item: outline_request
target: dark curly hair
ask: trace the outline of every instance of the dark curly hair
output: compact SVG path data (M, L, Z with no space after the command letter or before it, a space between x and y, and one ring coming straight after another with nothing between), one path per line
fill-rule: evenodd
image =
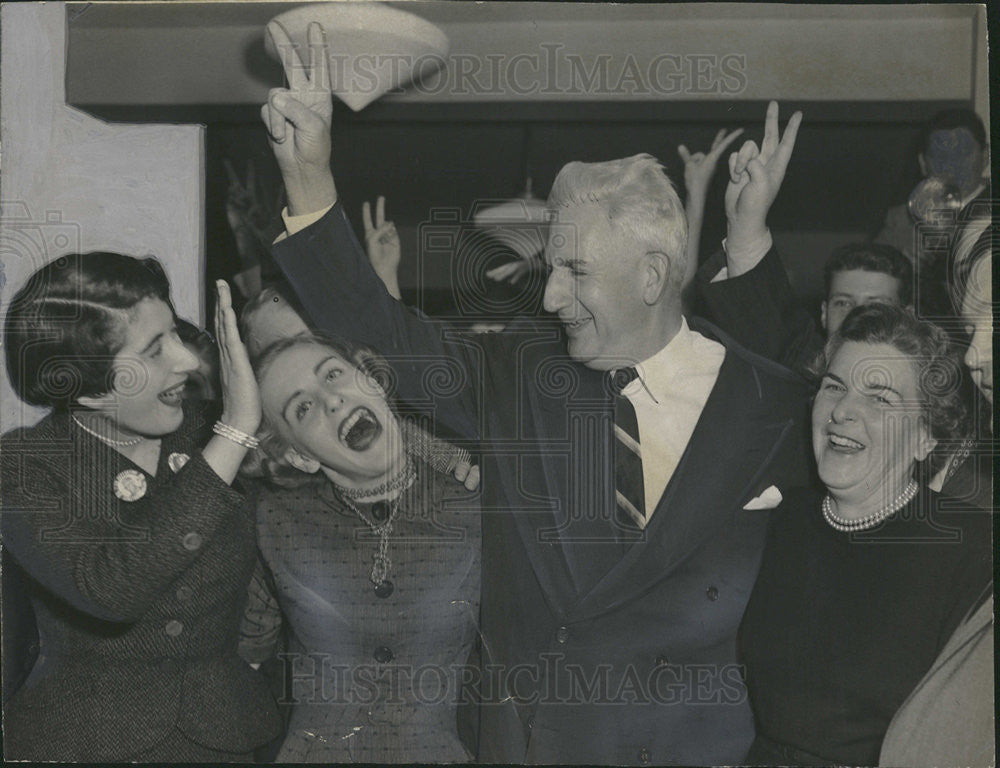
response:
M259 354L253 363L256 379L261 382L277 358L287 351L301 346L314 345L326 348L374 379L386 394L386 399L391 409L396 412L395 402L389 394L394 386L394 372L385 360L367 347L344 339L314 331L309 333L282 339L272 343ZM298 487L313 481L316 477L305 474L289 465L285 459L285 452L290 447L264 413L257 436L261 443L257 449L249 452L241 468L242 474L251 477L261 478L281 487ZM325 476L321 476L322 481L326 482Z
M839 247L833 251L824 266L824 297L829 298L833 275L840 272L855 270L883 273L899 280L899 301L902 306L910 306L913 300L913 269L910 260L897 249L889 245L878 243L853 243Z
M13 298L6 317L4 335L7 369L13 389L21 399L32 405L67 410L79 397L104 395L111 389L113 360L124 344L127 325L137 304L148 297L161 300L171 307L168 280L160 263L154 258L141 259L112 252L90 252L62 256L38 269Z
M947 334L934 324L918 319L912 310L891 305L875 303L854 308L845 318L837 332L827 341L817 373L824 372L841 346L847 341L889 345L910 359L914 367L921 399L922 413L931 435L938 441L941 451L935 450L933 466L942 458L942 454L953 450L955 442L968 437L970 430L969 409L962 386L962 365L958 354Z

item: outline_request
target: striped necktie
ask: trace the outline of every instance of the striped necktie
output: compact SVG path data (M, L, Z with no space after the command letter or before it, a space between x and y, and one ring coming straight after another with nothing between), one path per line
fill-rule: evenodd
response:
M636 526L642 530L646 524L645 502L642 463L638 424L634 408L628 398L621 391L639 375L635 367L628 367L609 372L609 387L614 396L615 413L614 422L615 439L614 443L616 506L619 513L616 517L627 526Z

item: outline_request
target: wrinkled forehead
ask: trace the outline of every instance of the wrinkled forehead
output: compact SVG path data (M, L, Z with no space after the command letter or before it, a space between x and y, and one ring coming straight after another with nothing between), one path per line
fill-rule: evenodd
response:
M602 253L601 246L615 236L609 218L603 207L596 203L577 204L555 208L548 226L548 237L545 249L545 259L551 265L561 262L587 260Z
M876 344L854 341L846 341L839 348L830 362L827 371L856 388L866 390L891 388L908 400L917 400L921 397L918 382L918 363L913 357L904 353L890 344Z

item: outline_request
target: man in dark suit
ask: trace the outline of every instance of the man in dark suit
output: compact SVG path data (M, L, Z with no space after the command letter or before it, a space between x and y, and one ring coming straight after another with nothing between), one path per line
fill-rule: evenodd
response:
M276 260L316 324L372 345L388 357L396 373L397 395L481 446L483 530L482 668L469 682L481 698L479 760L521 763L716 764L740 762L753 737L752 718L736 653L736 632L759 565L768 512L781 499L781 489L804 481L805 387L791 373L742 349L707 323L682 317L680 295L685 249L684 209L657 162L648 156L563 168L549 202L559 212L545 251L550 269L544 305L561 323L515 322L503 333L470 339L407 309L389 296L350 229L330 174L330 107L322 55L307 74L280 29L270 29L286 59L290 90L275 89L262 111L288 191L287 238L275 246ZM744 208L770 203L792 152L798 115L779 144L775 104L755 166L730 186ZM311 45L323 45L317 24L309 30Z

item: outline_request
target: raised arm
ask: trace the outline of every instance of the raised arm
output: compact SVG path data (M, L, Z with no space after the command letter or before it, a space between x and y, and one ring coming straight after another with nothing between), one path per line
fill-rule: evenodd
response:
M375 348L390 362L397 377L398 395L410 405L431 413L457 434L470 438L478 437L482 356L477 349L493 340L470 340L400 304L389 294L358 241L338 200L331 167L330 123L332 111L322 27L314 23L308 29L310 64L307 69L281 26L273 22L268 28L282 57L290 88L273 90L262 113L288 194L288 237L275 243L274 257L314 324L321 329L342 335Z
M824 341L813 320L801 306L793 292L766 225L766 217L783 180L801 120L801 113L794 113L783 135L778 141L778 104L771 101L766 118L764 140L760 148L750 140L729 157L730 179L726 194L728 233L725 250L717 252L700 268L696 281L697 293L705 315L749 349L792 368L808 378L810 364Z
M702 226L708 190L720 156L731 143L743 133L743 129L737 129L727 135L725 129L720 129L715 138L709 151L691 153L684 144L678 146L678 153L684 163L684 174L686 194L685 209L688 233L687 250L687 265L682 284L682 292L687 293L697 270Z
M730 179L725 195L727 226L727 241L726 246L728 277L735 277L753 268L770 247L770 235L766 223L767 214L779 191L792 153L802 117L801 111L792 115L780 140L778 124L779 109L777 102L773 101L768 106L763 140L759 148L755 142L747 140L738 152L731 153L729 160Z

